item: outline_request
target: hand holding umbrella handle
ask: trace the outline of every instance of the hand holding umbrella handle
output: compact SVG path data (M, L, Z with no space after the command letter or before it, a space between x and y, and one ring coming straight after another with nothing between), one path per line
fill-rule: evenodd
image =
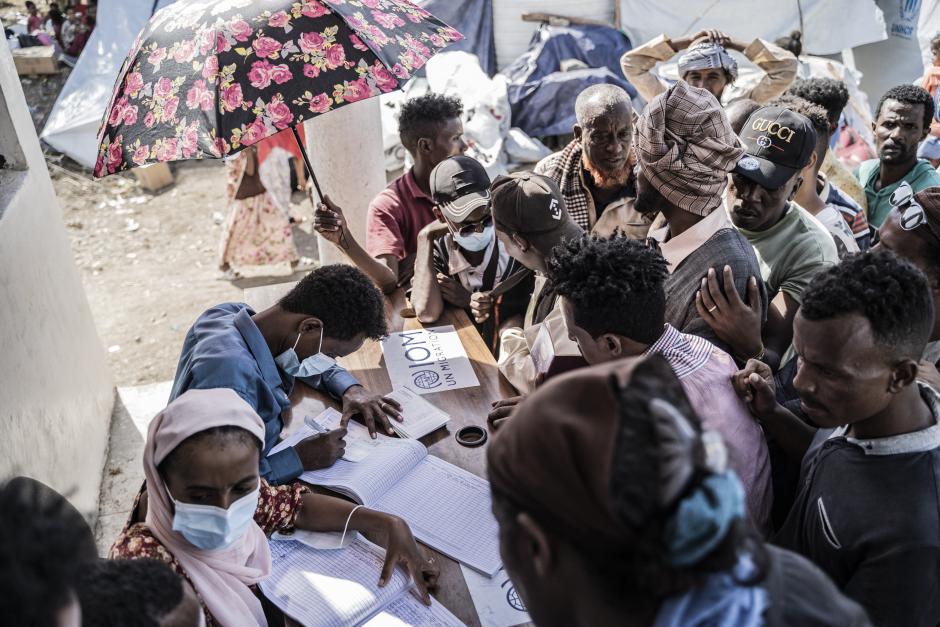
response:
M344 250L348 250L349 244L346 238L347 226L346 221L341 208L332 202L328 196L324 198L322 203L317 203L314 219L314 229L325 239L340 247Z

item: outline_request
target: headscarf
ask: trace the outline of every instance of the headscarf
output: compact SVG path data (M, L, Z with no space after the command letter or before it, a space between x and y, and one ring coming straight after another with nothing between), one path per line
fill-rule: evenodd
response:
M160 463L187 438L197 433L216 427L235 426L246 430L263 443L265 425L257 413L231 389L188 390L168 405L150 424L143 457L148 501L146 523L151 532L179 562L216 621L222 625L267 625L261 603L248 586L255 584L271 573L271 556L266 536L257 524L252 523L241 537L230 547L215 551L200 550L192 545L179 533L173 530L173 506L165 484L157 469Z
M719 68L726 70L730 74L732 82L738 78L738 65L735 59L720 45L713 42L704 42L692 46L678 58L678 71L680 77L684 77L687 72L695 70L701 70Z
M685 211L702 216L708 215L720 206L727 181L727 174L732 171L745 151L719 103L710 92L690 86L683 81L679 81L650 102L635 125L635 146L639 164L645 176L666 200Z
M740 485L733 472L717 469L713 458L727 456L716 435L700 431L679 379L662 356L629 359L585 369L552 380L525 400L506 426L502 427L488 448L488 472L493 491L586 554L587 559L631 560L651 523L666 517L665 527L659 529L663 542L663 559L678 569L693 566L719 546L728 533L729 523L743 516L744 508ZM724 585L717 596L708 599L714 615L731 616L754 615L763 592L744 585L740 591ZM634 450L638 445L633 434L645 432L644 420L655 430L656 468ZM701 588L682 592L680 606L700 605ZM751 620L736 624L757 625Z

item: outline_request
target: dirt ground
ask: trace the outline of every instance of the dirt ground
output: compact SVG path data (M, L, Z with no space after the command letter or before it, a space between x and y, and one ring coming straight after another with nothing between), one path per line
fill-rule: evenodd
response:
M244 287L291 280L293 274L288 266L263 268L234 281L223 280L218 269L218 251L226 210L224 165L218 161L174 163L175 184L156 195L142 191L133 175L113 176L97 182L77 167L59 167L52 161L50 171L101 341L107 350L117 385L133 385L172 379L185 333L195 318L207 308L222 302L241 300ZM306 232L310 220L293 230L302 256L316 258L316 238ZM297 211L313 216L308 206L296 205Z
M241 300L245 287L302 278L303 273L293 274L289 266L260 268L235 281L222 280L217 266L219 243L226 215L225 172L222 161L172 163L176 183L155 194L142 190L133 174L114 175L98 181L76 163L44 146L46 159L90 305L103 346L107 350L116 385L122 386L172 380L184 335L195 318L207 308L225 301ZM21 82L37 133L41 130L70 69L63 66L59 75L48 77L22 77ZM301 256L316 259L316 238L309 233L312 210L301 194L295 196L294 212L309 218L293 231ZM7 24L15 21L20 8L0 0L0 20Z

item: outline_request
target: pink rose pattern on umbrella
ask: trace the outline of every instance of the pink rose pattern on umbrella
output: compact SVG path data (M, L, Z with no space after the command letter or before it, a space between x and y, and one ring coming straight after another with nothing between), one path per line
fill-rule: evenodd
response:
M300 122L344 105L398 89L438 51L463 36L407 0L181 0L158 12L138 38L121 71L111 103L100 132L100 149L94 175L101 176L150 163L183 159L220 158Z

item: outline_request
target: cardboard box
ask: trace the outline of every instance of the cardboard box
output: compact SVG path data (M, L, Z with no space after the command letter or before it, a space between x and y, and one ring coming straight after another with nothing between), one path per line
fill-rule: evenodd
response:
M55 54L55 50L53 46L35 46L17 49L12 51L14 62L18 75L31 75L54 74L59 72L58 62Z
M133 171L143 189L153 192L172 184L174 180L172 173L167 163L157 163L150 165L134 168Z

